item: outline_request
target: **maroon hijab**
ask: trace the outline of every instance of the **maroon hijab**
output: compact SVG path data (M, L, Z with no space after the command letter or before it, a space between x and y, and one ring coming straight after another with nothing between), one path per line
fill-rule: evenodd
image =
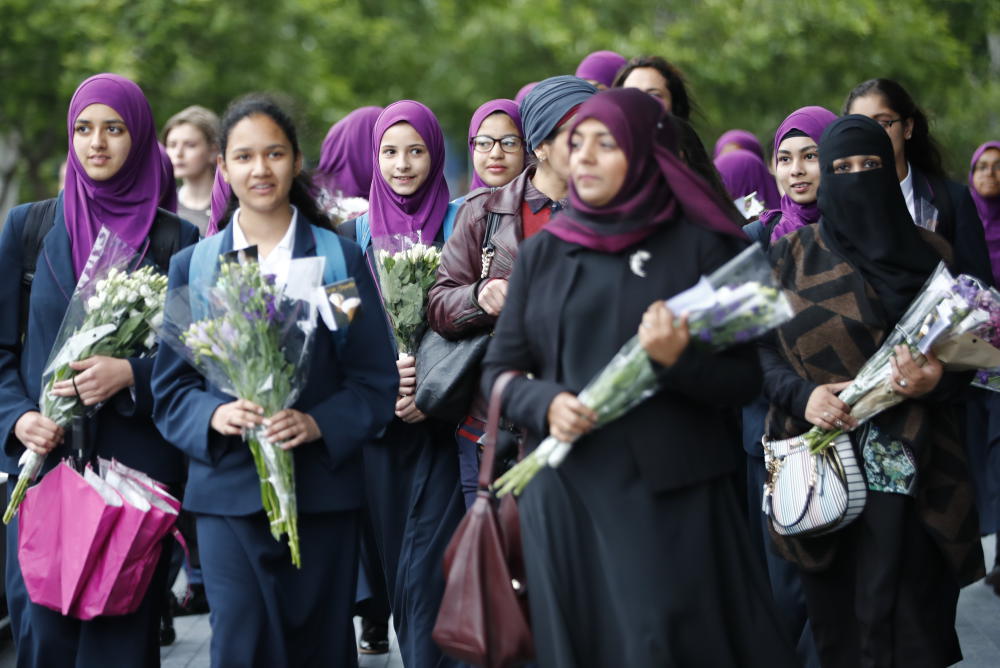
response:
M659 102L641 90L629 88L617 88L598 93L582 104L570 132L570 136L583 121L593 118L605 124L626 156L628 168L621 190L606 206L592 207L580 199L570 178L570 209L558 216L542 229L566 241L604 252L617 253L651 235L658 227L683 215L694 223L715 231L740 238L746 238L739 224L707 183L687 167L671 148L677 143L674 130Z
M68 153L64 199L64 218L70 241L75 274L78 278L86 264L95 240L102 226L117 234L126 244L137 251L143 250L157 213L158 204L164 193L163 185L166 177L150 106L138 84L116 74L102 73L91 77L81 83L72 97L67 114ZM128 157L115 175L105 181L96 181L90 178L77 157L73 142L75 123L82 111L91 104L105 104L119 114L128 129L132 142Z

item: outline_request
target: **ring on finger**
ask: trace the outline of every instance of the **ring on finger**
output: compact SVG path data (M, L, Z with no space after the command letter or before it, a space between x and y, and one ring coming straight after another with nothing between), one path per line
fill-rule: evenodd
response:
M834 423L836 427L841 428L845 425L844 424L842 420L838 418L839 419L836 419Z
M898 382L899 386L904 388L908 386L908 382L906 378L901 378Z

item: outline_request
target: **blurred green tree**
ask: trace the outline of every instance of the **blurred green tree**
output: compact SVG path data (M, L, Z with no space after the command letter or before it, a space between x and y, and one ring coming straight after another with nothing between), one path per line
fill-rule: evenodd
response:
M971 150L980 142L1000 134L1000 4L971 0L911 0L903 4L863 0L671 0L626 0L591 5L567 0L375 0L308 0L256 3L221 0L0 0L0 21L6 36L0 47L0 135L18 145L22 199L45 197L55 190L56 168L66 151L65 111L75 86L89 74L111 70L136 79L150 98L158 124L186 105L199 103L221 111L234 96L257 89L280 94L299 120L306 157L315 159L327 127L357 105L386 103L409 96L431 105L452 137L464 137L471 111L488 98L512 96L523 83L572 70L587 52L608 47L627 55L659 54L679 65L686 73L700 111L693 120L709 146L724 129L741 126L757 133L766 146L776 125L790 110L808 104L822 104L838 112L848 89L864 79L882 75L901 80L929 112L954 174L963 180Z

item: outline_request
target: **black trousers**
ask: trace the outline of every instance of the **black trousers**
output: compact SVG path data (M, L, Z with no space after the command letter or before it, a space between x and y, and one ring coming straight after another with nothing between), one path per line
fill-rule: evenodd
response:
M862 515L843 531L832 566L821 573L802 573L802 580L814 636L824 668L867 668L900 666L933 668L951 665L962 659L955 626L959 587L943 555L919 521L913 499L907 496L870 491Z

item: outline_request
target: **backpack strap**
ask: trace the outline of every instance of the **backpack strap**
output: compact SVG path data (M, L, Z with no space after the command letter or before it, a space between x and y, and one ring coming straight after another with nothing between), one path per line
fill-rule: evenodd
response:
M461 207L462 202L450 202L448 206L442 227L444 241L447 241L450 237L453 231L458 212Z
M327 229L312 226L313 235L316 245L317 255L325 258L323 281L326 285L344 280L348 277L343 247L337 234Z
M362 251L366 253L372 241L372 235L367 212L355 219L355 238Z
M198 320L204 318L207 313L207 304L205 298L205 290L213 281L222 247L225 234L221 231L200 241L195 245L190 260L188 280L191 310L193 319Z
M27 328L31 288L36 271L37 261L45 237L54 225L55 216L58 198L51 198L46 200L33 203L28 207L21 236L21 293L20 300L19 341L23 341Z

